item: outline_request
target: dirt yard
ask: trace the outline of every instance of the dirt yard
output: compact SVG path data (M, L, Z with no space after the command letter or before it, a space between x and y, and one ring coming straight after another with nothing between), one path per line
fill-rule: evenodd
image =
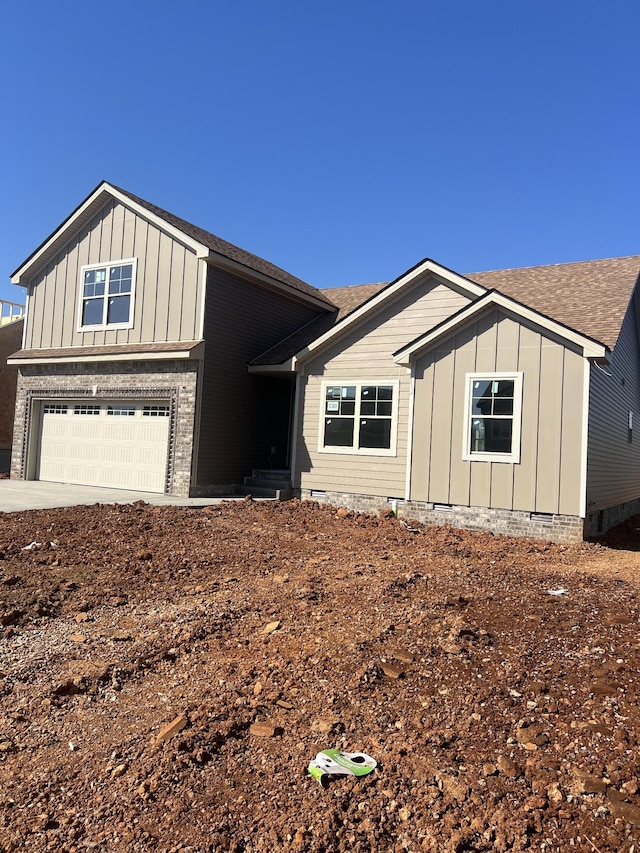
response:
M127 851L473 851L640 851L639 666L640 518L622 527L603 545L562 546L414 525L304 503L254 503L249 500L198 510L126 504L0 515L0 850ZM370 776L334 778L324 788L306 772L319 749L366 753L378 762Z

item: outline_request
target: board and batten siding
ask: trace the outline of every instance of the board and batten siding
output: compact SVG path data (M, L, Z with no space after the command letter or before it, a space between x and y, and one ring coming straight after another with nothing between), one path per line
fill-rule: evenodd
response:
M584 360L581 355L500 311L494 309L417 359L415 367L415 393L411 487L411 500L463 506L474 506L552 514L580 515L583 387L585 379ZM466 374L481 372L523 372L521 447L520 463L465 461L463 455Z
M615 506L640 498L640 358L637 317L632 303L624 319L621 331L608 365L601 367L592 364L590 370L589 425L587 463L587 513ZM633 412L633 433L630 440L628 425L629 410ZM636 294L634 302L639 301Z
M341 339L305 364L300 389L301 410L296 445L296 487L393 498L405 498L406 486L410 392L410 371L394 362L392 354L466 305L470 300L466 295L432 276L427 276ZM398 379L399 385L396 456L380 456L319 451L321 425L323 418L322 382L348 384L351 380L381 383Z
M24 348L29 349L200 340L201 304L205 266L191 250L119 202L111 202L79 231L53 261L30 282L27 326ZM78 332L82 265L131 259L137 259L133 328Z
M276 445L278 458L285 454L288 441L291 393L290 378L285 381L247 373L249 362L317 316L320 311L304 302L265 288L227 272L211 268L208 275L205 315L205 352L201 394L201 404L196 484L202 487L237 483L255 467L268 467L271 444Z

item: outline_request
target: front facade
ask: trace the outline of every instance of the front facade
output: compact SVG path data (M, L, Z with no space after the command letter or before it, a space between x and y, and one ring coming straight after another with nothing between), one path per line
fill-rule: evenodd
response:
M297 483L301 496L370 511L391 508L399 514L424 521L567 541L583 537L586 508L590 366L607 359L607 347L548 319L501 295L488 293L429 263L412 281L400 282L395 293L381 294L353 327L297 355L300 404L296 443ZM640 460L636 460L636 483L640 482Z
M298 496L369 511L387 509L417 520L567 541L598 533L640 509L640 441L634 439L634 415L640 419L640 355L635 293L640 257L461 276L427 259L390 284L319 291L272 265L116 187L102 183L14 274L13 281L28 288L28 308L22 347L8 361L19 369L12 463L12 477L107 485L179 495L227 493L254 469L280 471L291 480Z
M266 465L272 447L286 465L288 423L285 413L284 439L274 435L264 448L257 399L284 398L288 407L292 383L250 376L245 365L271 345L334 306L317 291L275 267L109 184L101 184L54 234L14 273L13 281L27 288L28 309L22 347L9 361L19 369L11 472L13 477L112 486L184 496L228 490L255 466Z

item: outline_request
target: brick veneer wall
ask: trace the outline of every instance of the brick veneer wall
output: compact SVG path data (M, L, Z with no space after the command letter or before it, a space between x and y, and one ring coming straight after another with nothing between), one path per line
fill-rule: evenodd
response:
M633 516L640 514L640 498L635 500L600 510L596 510L589 512L585 524L585 536L596 537L605 533L612 527L625 521Z
M166 475L166 492L181 497L189 496L193 448L198 367L198 362L176 360L172 361L82 363L76 364L29 365L19 369L11 469L11 478L24 479L28 476L29 452L35 453L34 433L39 428L34 419L34 401L62 399L166 399L170 401L170 443Z
M444 511L431 503L397 500L397 515L427 524L446 525L472 530L480 530L512 536L536 538L564 543L582 541L584 534L584 521L581 517L563 515L537 516L533 513L481 507L451 506ZM374 513L392 508L391 499L331 491L321 492L303 489L298 491L301 499L309 499L368 513Z

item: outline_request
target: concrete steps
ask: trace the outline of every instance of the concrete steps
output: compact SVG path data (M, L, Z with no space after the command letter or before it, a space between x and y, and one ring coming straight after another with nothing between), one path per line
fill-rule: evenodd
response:
M291 499L293 493L289 471L254 470L251 476L245 477L243 484L236 487L236 493L240 495L264 498L271 498L276 500L285 501Z

